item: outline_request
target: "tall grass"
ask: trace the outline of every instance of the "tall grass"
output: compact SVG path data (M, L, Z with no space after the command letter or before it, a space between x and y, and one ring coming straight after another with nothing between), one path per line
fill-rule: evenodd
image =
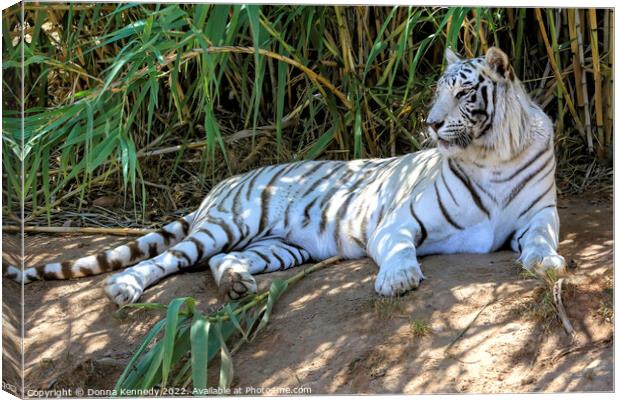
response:
M491 45L501 46L512 58L517 74L556 122L561 166L571 171L565 190L584 188L576 179L611 161L613 120L603 116L611 107L613 10L511 9L420 7L284 6L141 4L26 4L23 24L18 6L4 11L3 160L5 213L10 219L21 196L25 199L27 223L50 221L57 212L93 203L93 191L121 193L124 206L143 218L150 207L167 209L193 205L213 184L227 176L265 164L300 159L378 157L415 151L425 145L423 121L436 78L441 71L443 49L450 45L466 56L479 56ZM18 89L20 66L24 65L24 97ZM24 131L18 110L23 101L25 108ZM195 189L177 190L186 181ZM24 162L23 191L19 163Z

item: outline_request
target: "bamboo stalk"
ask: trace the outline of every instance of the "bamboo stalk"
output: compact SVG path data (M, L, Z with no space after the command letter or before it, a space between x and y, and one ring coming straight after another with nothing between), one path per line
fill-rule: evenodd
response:
M506 11L509 23L510 30L512 31L515 27L516 22L515 15L515 9L511 8L507 8Z
M480 23L478 27L478 36L480 41L481 47L481 53L485 53L488 49L488 43L486 37L485 31L483 27L482 19L481 17L478 21L478 17L477 12L475 8L472 8L472 14L474 18L475 18L477 22L479 21Z
M46 233L63 234L68 233L73 234L77 233L86 234L101 234L110 235L127 236L132 235L141 236L156 231L156 229L128 228L81 227L49 227L29 226L25 226L23 232L28 233ZM2 228L3 232L22 232L21 226L4 225Z
M517 64L516 68L520 76L525 76L525 67L523 58L523 37L525 25L526 9L519 9L518 13L517 22L517 34L515 46L516 46L515 53L516 60Z
M474 56L473 52L471 49L471 36L470 29L473 29L470 20L467 18L465 18L463 24L464 22L463 37L463 44L465 52L466 57L471 58L475 57Z
M560 11L556 9L556 20L554 20L553 10L549 9L548 8L547 13L548 22L551 30L552 48L554 55L556 64L559 70L562 70L561 62L558 45L558 39L560 31ZM558 106L558 114L556 118L556 133L564 131L564 108L562 102L562 92L559 84L556 89L556 98Z
M574 77L576 85L575 86L577 102L577 106L581 108L584 106L584 102L583 87L578 84L581 79L581 64L579 60L579 45L577 39L577 33L575 17L575 9L567 9L568 19L568 24L572 58L573 69Z
M591 123L589 99L587 87L586 70L585 65L584 50L581 19L582 11L580 10L574 14L575 18L575 26L580 67L581 71L581 77L580 81L582 89L583 98L584 104L583 109L584 115L586 141L589 153L593 152L593 141ZM580 85L577 81L576 85Z
M614 11L606 10L607 16L609 22L608 29L609 40L606 47L608 54L609 77L606 79L607 121L605 125L605 143L610 146L612 142L613 124L613 119L614 115L613 111L614 103L614 48Z
M369 8L365 7L356 6L355 9L355 13L357 21L356 26L357 30L358 52L357 57L359 64L360 69L362 63L367 57L368 53L364 39L364 24L367 20L366 15L367 17L368 9ZM378 68L375 73L379 74Z
M597 154L599 158L603 158L604 154L605 143L603 123L603 104L602 81L600 67L600 60L598 48L598 41L597 22L596 9L589 9L588 13L590 29L590 42L592 54L593 70L595 85L594 101L595 109L595 117L598 141Z
M329 258L302 270L302 271L291 277L287 279L288 284L290 285L295 283L303 278L308 275L326 267L334 264L342 260L340 256L335 256L330 258Z
M562 76L555 61L555 58L545 28L540 9L536 7L535 12L536 18L538 21L541 34L546 48L550 63L563 94L573 118L577 125L577 129L583 132L583 125L575 109L572 101L563 81Z

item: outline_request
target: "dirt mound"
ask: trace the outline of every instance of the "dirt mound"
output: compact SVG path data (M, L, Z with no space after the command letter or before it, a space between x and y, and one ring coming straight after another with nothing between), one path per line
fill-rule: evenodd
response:
M276 306L271 322L256 341L242 348L234 357L235 373L234 386L249 394L299 393L301 387L307 393L418 393L576 391L613 391L613 255L612 210L609 204L580 199L565 199L560 204L562 227L560 251L569 262L571 273L564 295L566 309L577 333L570 339L554 317L547 298L538 281L524 277L514 263L515 255L509 251L485 255L430 256L420 260L427 279L418 290L396 299L378 298L372 289L377 267L367 259L340 263L309 276L287 291ZM102 287L106 275L72 281L38 282L25 286L25 369L27 389L71 388L110 389L149 328L162 314L140 309L121 316L103 294ZM27 238L27 264L73 258L126 241L118 237L34 235ZM216 287L207 271L173 276L145 292L143 301L166 303L177 296L196 296L202 309L218 304ZM3 280L4 345L3 364L6 384L18 383L19 339L19 285ZM258 276L259 286L265 287L274 279L288 277L297 271L291 270ZM8 260L16 238L3 235L4 255Z

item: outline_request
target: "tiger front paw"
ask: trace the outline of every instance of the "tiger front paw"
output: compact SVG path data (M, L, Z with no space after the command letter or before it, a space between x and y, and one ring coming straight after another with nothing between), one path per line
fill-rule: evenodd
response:
M226 301L231 300L237 300L250 294L257 293L257 285L253 276L248 271L236 271L230 268L224 270L220 279L219 287L219 291L221 295Z
M22 270L15 266L11 265L3 265L3 276L14 281L18 283L29 283L30 281L25 273L22 272Z
M518 260L526 270L539 274L544 274L548 271L553 271L558 277L566 275L566 263L564 257L561 256L554 252L551 252L545 249L534 247L530 247L524 249Z
M407 263L391 266L382 266L380 269L375 282L375 291L382 296L397 296L403 294L412 289L416 289L425 278L417 262L413 264Z
M138 277L133 274L127 272L114 275L108 279L104 290L107 296L115 303L119 306L123 306L127 304L135 303L140 297L144 290Z

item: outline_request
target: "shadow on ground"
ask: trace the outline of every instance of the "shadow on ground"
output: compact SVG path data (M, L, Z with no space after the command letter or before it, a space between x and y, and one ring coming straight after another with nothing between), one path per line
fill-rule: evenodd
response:
M343 262L309 276L287 291L276 306L271 322L256 341L242 348L234 357L235 375L233 386L241 388L263 388L262 394L277 394L279 390L307 387L314 393L424 393L566 391L613 391L613 310L612 303L613 241L611 205L580 199L568 199L560 202L562 229L560 250L573 267L565 293L565 306L577 333L571 339L553 318L535 318L540 282L524 278L514 263L515 254L507 251L488 255L431 256L420 260L427 279L418 290L396 299L379 299L372 290L377 267L368 259ZM72 281L38 282L25 286L25 367L27 389L68 388L110 389L146 332L161 315L153 311L137 310L122 318L116 317L115 308L102 293L106 275ZM26 239L26 264L74 258L125 242L125 238L114 237L33 235ZM205 271L174 276L146 291L143 301L168 303L174 297L195 296L201 309L218 304L213 280ZM19 359L19 333L8 324L3 325L5 366ZM16 320L14 303L19 300L20 285L3 280L3 317ZM296 269L257 277L261 287L266 288L272 280L293 275ZM9 249L16 238L4 235L5 258L11 258ZM5 381L17 380L18 371L5 367ZM214 374L210 382L218 382Z

